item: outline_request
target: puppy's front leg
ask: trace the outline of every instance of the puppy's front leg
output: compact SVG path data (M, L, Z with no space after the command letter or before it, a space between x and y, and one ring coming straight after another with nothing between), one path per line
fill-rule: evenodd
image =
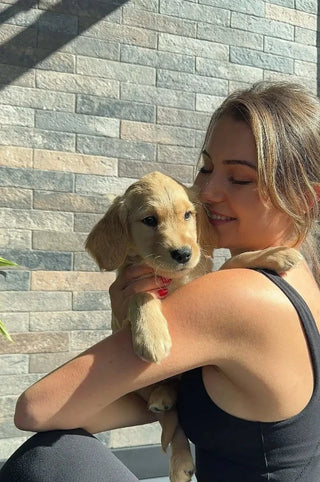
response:
M129 302L128 315L128 319L131 326L133 347L136 354L141 358L149 362L154 362L158 363L169 354L171 347L171 338L168 330L167 321L163 315L161 309L161 302L149 293L139 293L131 297Z

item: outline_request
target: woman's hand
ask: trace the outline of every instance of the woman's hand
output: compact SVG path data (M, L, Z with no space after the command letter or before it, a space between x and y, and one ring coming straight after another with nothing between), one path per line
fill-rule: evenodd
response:
M138 265L129 265L122 270L121 270L113 284L111 285L109 290L112 310L115 316L120 322L124 320L127 314L128 302L131 296L137 293L144 292L152 293L161 300L168 294L167 286L170 284L171 280L155 275L154 271L148 266L144 264L140 264Z

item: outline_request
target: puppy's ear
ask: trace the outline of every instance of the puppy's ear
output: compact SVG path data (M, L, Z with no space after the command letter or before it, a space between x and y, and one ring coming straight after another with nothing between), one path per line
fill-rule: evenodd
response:
M122 202L122 197L117 197L113 202L104 216L94 227L87 237L85 248L96 261L100 269L103 270L111 271L116 269L123 264L127 254L128 248L128 235L125 221L124 223L125 212L124 214L125 208Z
M200 201L198 195L198 190L197 186L193 186L189 189L190 193L190 198L194 204L196 208L197 226L197 232L198 242L204 254L211 256L216 244L215 234L212 227L209 222L205 209L203 205Z

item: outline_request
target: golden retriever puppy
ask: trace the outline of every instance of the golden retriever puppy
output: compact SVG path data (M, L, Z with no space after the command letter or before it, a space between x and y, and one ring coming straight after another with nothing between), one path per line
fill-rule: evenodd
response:
M212 271L212 254L214 247L214 237L203 207L198 201L195 189L186 187L167 176L158 172L154 172L143 177L128 188L124 195L116 198L104 216L89 233L86 243L86 248L96 261L101 270L120 270L129 264L144 263L150 266L156 275L173 280L168 287L169 292L198 277ZM112 330L117 331L127 324L131 327L133 347L136 354L145 361L160 363L169 353L171 346L171 340L167 322L161 311L161 302L152 293L138 293L131 297L126 320L122 321L112 317ZM194 469L189 443L179 425L175 410L171 410L176 401L177 391L177 379L172 379L138 391L148 403L149 409L155 412L163 412L159 419L162 426L162 446L164 451L171 442L170 478L172 482L187 482L191 480ZM250 267L262 267L284 272L297 263L301 257L299 253L293 249L278 247L265 250L241 254L232 258L225 263L221 268Z

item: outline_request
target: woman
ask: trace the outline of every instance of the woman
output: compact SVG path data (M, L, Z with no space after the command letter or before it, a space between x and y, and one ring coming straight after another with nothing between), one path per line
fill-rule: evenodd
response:
M312 237L319 211L318 200L320 173L320 105L316 98L291 84L258 84L251 89L230 95L212 117L201 154L201 167L196 179L218 247L229 248L232 254L275 246L293 246L307 252L314 275L305 260L283 277L257 270L239 269L214 272L194 281L162 300L163 311L168 321L173 344L170 355L160 364L150 364L142 361L133 354L129 329L125 329L102 341L35 384L20 396L17 404L15 422L22 430L45 431L85 429L79 433L78 454L69 471L64 467L70 463L72 444L68 435L52 457L59 457L58 474L52 480L77 480L85 458L90 471L79 480L137 480L127 474L116 478L114 462L107 461L107 456L96 455L96 463L90 463L82 450L91 433L154 421L154 416L133 392L138 388L186 371L182 377L178 406L181 425L196 446L198 480L227 482L268 480L317 482L320 478L320 355L319 264L312 246ZM144 266L128 268L110 289L113 310L119 320L125 316L128 299L134 292L158 290L159 280ZM34 470L46 474L53 469L47 451L33 463L28 463L26 453L34 454L50 435L60 432L36 434L36 441L13 456L2 473L13 474L16 466L23 466L24 472Z

